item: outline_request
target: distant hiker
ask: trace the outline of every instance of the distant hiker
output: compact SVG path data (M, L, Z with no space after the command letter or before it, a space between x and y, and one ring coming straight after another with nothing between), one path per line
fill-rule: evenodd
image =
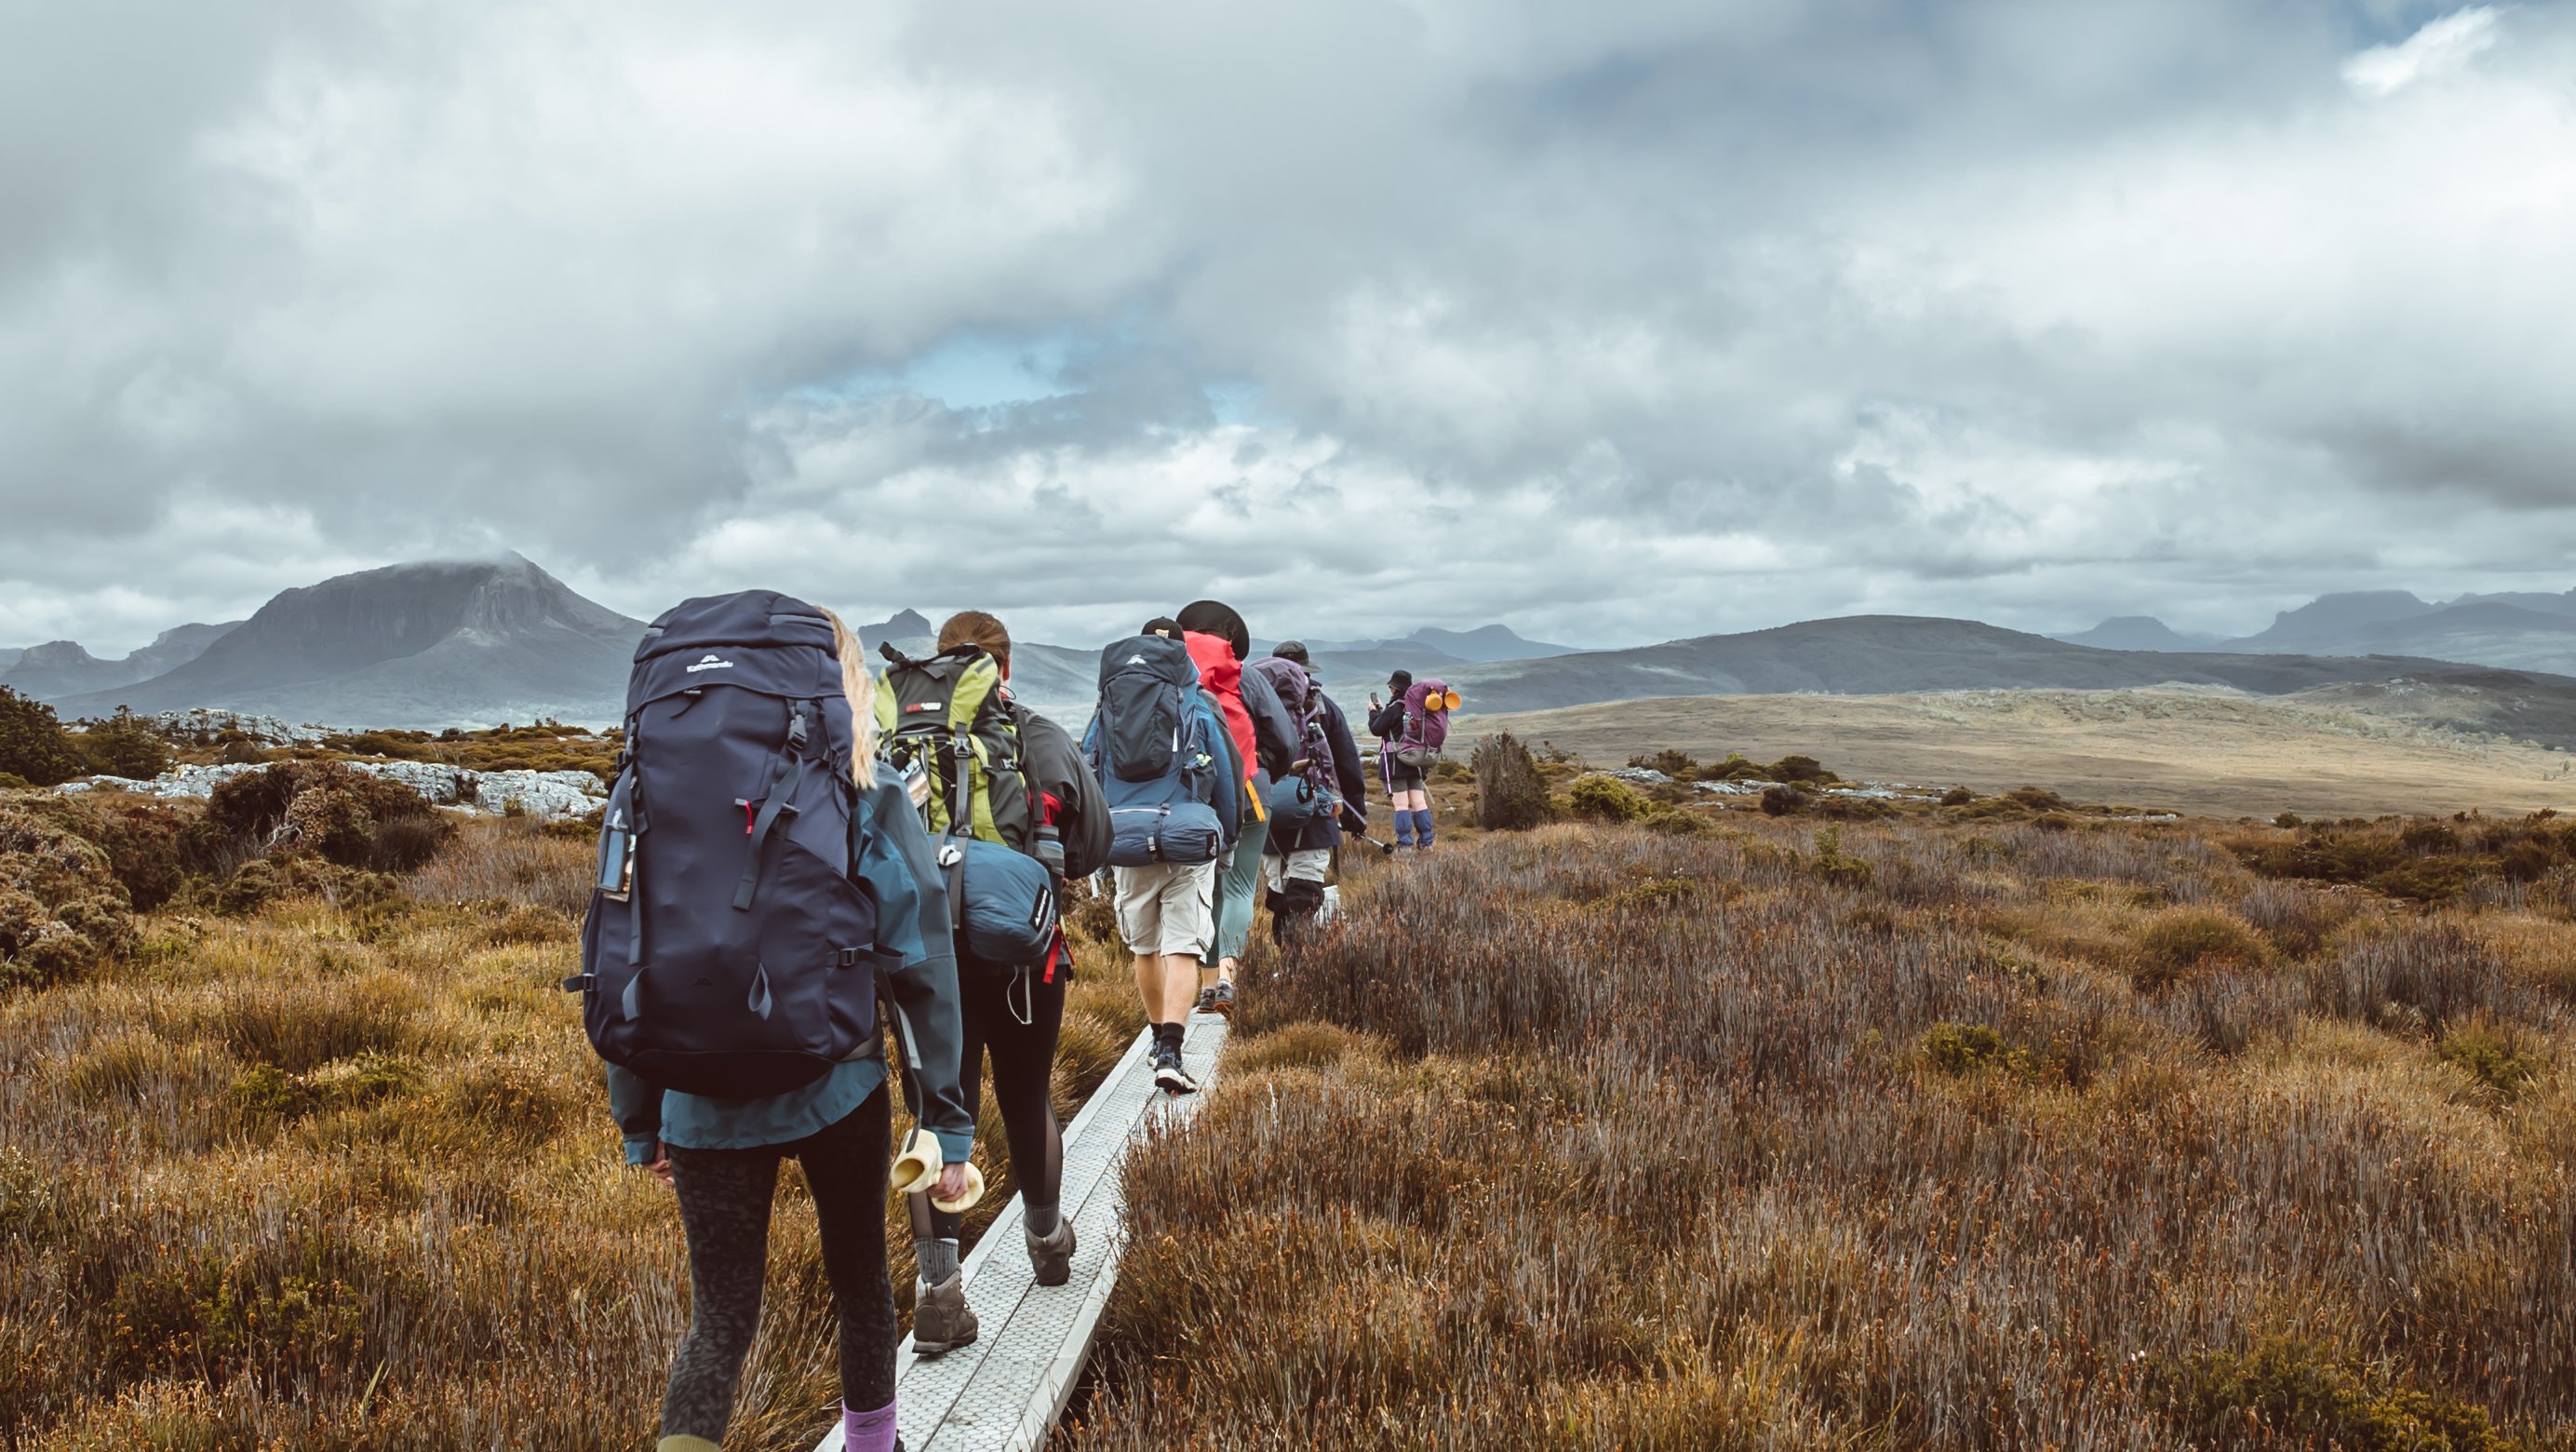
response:
M1275 695L1297 730L1299 744L1291 770L1270 789L1270 829L1263 860L1274 941L1283 941L1317 917L1324 903L1324 880L1343 830L1365 832L1367 777L1345 713L1323 690L1302 642L1286 641L1249 668Z
M603 826L601 876L583 936L584 1023L604 1059L627 1158L675 1187L691 1260L691 1323L672 1366L662 1411L661 1452L713 1452L723 1438L760 1313L772 1202L780 1160L796 1156L811 1194L837 1318L846 1446L884 1452L896 1443L895 1353L899 1337L885 1242L892 1116L876 1010L887 995L939 1169L932 1194L966 1200L975 1121L958 1086L960 1019L946 886L902 783L877 769L872 686L856 638L828 611L762 591L686 602L654 621L636 655L625 722L627 743Z
M1181 1051L1202 957L1214 942L1213 895L1217 861L1234 847L1245 776L1215 695L1205 690L1179 622L1159 617L1135 637L1110 644L1101 654L1098 703L1083 741L1083 756L1102 789L1112 836L1110 848L1121 934L1132 954L1140 998L1153 1031L1155 1083L1167 1093L1189 1093L1197 1087L1183 1069Z
M1236 976L1252 924L1267 834L1267 795L1274 781L1288 773L1297 748L1296 731L1273 692L1245 690L1243 663L1250 655L1250 633L1240 616L1227 605L1204 599L1182 609L1177 618L1203 684L1217 696L1244 769L1243 820L1233 849L1220 866L1215 889L1214 940L1204 965L1214 970L1214 982L1203 984L1195 1010L1230 1016L1236 1003Z
M1427 775L1445 747L1449 715L1460 703L1460 697L1437 679L1416 682L1409 672L1398 670L1388 681L1389 699L1382 703L1374 693L1370 699L1370 729L1380 740L1380 767L1393 809L1397 847L1431 848L1434 838L1434 823Z
M928 781L922 809L943 859L952 838L966 838L951 869L959 889L952 896L963 1025L961 1084L969 1117L979 1115L984 1064L989 1049L994 1090L1023 1207L1024 1239L1039 1286L1065 1285L1075 1244L1073 1225L1059 1214L1062 1145L1051 1097L1052 1071L1072 962L1057 916L1066 881L1088 877L1108 862L1110 828L1098 785L1069 735L1010 696L1011 640L1002 621L983 611L965 611L941 626L933 658L913 662L890 646L875 706L890 762L907 769L919 764ZM958 1254L964 1216L912 1196L919 1273L913 1324L915 1354L934 1357L975 1341L980 1326L965 1298Z

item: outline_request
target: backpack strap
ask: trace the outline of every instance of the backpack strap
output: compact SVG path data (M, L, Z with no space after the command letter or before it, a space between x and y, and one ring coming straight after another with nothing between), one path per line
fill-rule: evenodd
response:
M771 770L769 790L750 827L745 862L732 905L736 910L749 911L756 895L765 843L782 811L794 810L792 803L811 759L807 750L807 702L792 701L788 735Z

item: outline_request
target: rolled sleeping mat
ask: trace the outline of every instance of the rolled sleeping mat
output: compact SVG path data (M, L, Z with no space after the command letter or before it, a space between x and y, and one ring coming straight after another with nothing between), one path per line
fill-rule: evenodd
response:
M985 1182L979 1168L970 1161L966 1164L967 1188L962 1197L953 1201L932 1197L931 1204L937 1209L946 1213L963 1213L978 1204L986 1189Z
M943 1164L942 1152L935 1138L916 1127L908 1135L903 1151L895 1160L890 1171L890 1186L896 1193L913 1194L928 1190L938 1177Z

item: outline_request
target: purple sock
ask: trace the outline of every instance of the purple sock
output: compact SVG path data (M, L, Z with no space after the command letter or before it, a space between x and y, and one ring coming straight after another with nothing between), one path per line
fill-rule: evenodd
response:
M844 1406L843 1427L847 1452L892 1452L898 1438L897 1404L891 1401L882 1407L871 1411L860 1411Z

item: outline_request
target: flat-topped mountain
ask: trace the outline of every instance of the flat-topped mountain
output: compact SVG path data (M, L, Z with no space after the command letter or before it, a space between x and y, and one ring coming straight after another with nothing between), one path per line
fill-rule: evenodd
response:
M144 712L210 706L304 721L435 726L553 717L570 721L612 721L620 717L629 663L643 624L589 601L527 560L513 553L495 561L413 563L366 571L283 592L192 660L139 683L67 698L59 707L76 714L103 714L122 703Z
M2067 643L2120 651L2193 651L2207 648L2216 638L2189 636L2176 631L2154 616L2133 615L2109 617L2090 630L2051 637Z

